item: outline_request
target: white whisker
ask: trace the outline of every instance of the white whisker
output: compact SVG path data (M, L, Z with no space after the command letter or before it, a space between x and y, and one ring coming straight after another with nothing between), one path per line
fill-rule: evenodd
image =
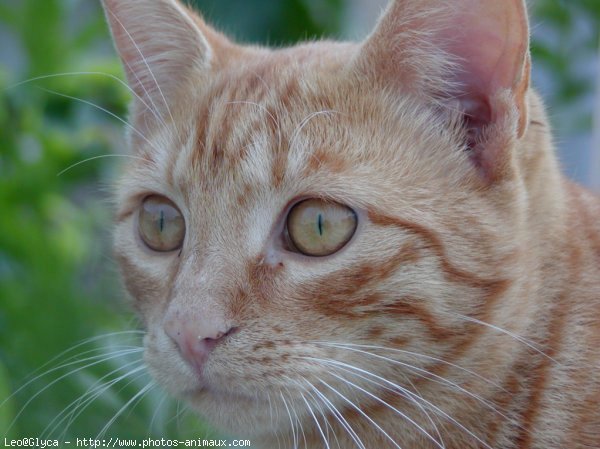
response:
M292 413L294 414L295 420L298 426L303 439L304 444L304 448L307 448L307 442L303 424L298 416L294 407L292 407ZM290 397L292 396L288 389L286 387L286 392L287 390L289 395L290 393Z
M95 400L115 385L124 379L146 369L143 365L136 368L118 377L100 385L96 385L107 377L124 368L134 364L144 363L139 360L135 360L112 371L100 379L81 396L72 402L59 413L44 430L42 436L50 426L56 422L54 429L58 428L67 419L67 423L63 426L63 431L59 437L63 440L66 433L72 424ZM48 432L49 436L53 435L54 430ZM74 406L73 410L69 411L69 409ZM58 422L55 421L62 416ZM132 381L139 377L136 376Z
M329 443L321 427L315 414L314 414L312 409L309 403L301 392L300 395L307 407L309 412L311 415L324 442L327 449L330 449ZM302 387L305 392L306 390Z
M171 123L176 123L172 115L168 104L160 86L143 53L137 44L135 40L124 25L114 13L110 9L108 11L121 27L131 41L146 67L156 86L159 92L171 119ZM136 73L136 77L142 86L146 94L156 110L158 111L158 109L154 103L154 102L143 84L139 79ZM133 74L137 71L132 70L128 63L127 64ZM127 59L122 57L121 59L124 61Z
M98 109L102 111L115 118L134 132L149 144L155 151L159 151L157 147L149 140L137 129L122 118L108 110L98 105L84 99L57 92L52 90L37 86L35 87L41 90L53 94L76 101L78 101ZM57 176L59 176L69 169L68 168L59 173ZM144 160L142 157L138 159Z
M158 404L157 403L156 409L153 414L150 422L148 428L148 432L147 436L150 437L152 431L157 417L159 412L160 411L163 404L168 397L169 396L165 393L167 392L162 392L162 397Z
M507 330L486 322L467 316L451 312L444 312L445 314L459 318L464 320L470 322L484 326L509 336L520 342L554 363L559 366L562 365L558 361L547 354L525 338L511 332Z
M442 445L421 426L415 421L407 415L382 399L352 382L334 373L328 373L337 378L341 381L357 389L367 395L373 399L389 408L400 416L414 426L440 449L445 449ZM404 397L404 394L401 395Z
M144 331L131 330L133 331L125 331L109 333L88 338L64 350L32 372L28 377L35 376L35 374L58 360L70 352L86 344L94 342L103 338L108 338L121 335L140 334L144 334ZM0 408L9 400L33 382L43 376L61 367L57 367L49 371L45 372L35 377L31 378L0 403ZM79 357L84 354L102 351L102 348L95 348L95 349L81 353L79 353L72 357Z
M335 347L342 349L346 347L351 347L367 349L375 349L384 350L392 352L410 355L441 363L455 368L472 375L477 378L505 392L507 392L503 387L473 371L456 364L444 360L439 358L423 354L397 348L392 348L374 345L355 344L349 343L327 342L315 342L313 343Z
M471 397L479 402L502 417L508 419L508 418L488 401L473 393L465 389L456 383L434 373L422 368L416 367L408 363L397 360L359 349L347 347L348 348L341 348L351 351L363 354L398 365L402 366L419 373L421 377L431 380L434 382L449 385L455 388L466 395Z
M131 155L113 154L107 154L105 155L101 155L87 158L83 160L77 162L60 171L56 176L60 176L66 172L82 164L95 160L112 157L121 157L126 158L137 159L145 161L143 158Z
M358 435L347 421L342 414L328 398L319 390L311 383L305 380L313 390L323 401L342 426L348 433L352 439L360 449L366 449L362 441Z
M398 449L402 449L394 439L378 424L363 411L345 396L333 387L323 380L319 380L321 383L331 390L358 412L374 426Z
M152 381L143 388L137 393L126 403L115 414L107 423L101 430L97 435L95 439L99 440L103 437L106 432L124 411L135 401L139 398L143 397L146 393L157 385Z
M296 127L292 133L290 139L289 148L290 152L294 147L294 143L296 139L304 127L314 118L321 115L338 114L340 112L333 110L323 110L321 111L313 112L303 119Z
M412 396L421 401L439 414L444 417L478 441L488 449L493 449L490 446L462 424L442 410L434 404L421 397L416 395L405 388L380 376L358 367L341 362L333 360L315 359L315 361L319 361L322 363L326 363L341 366L366 374L367 376L371 376L407 394Z
M340 444L335 431L331 425L329 421L320 404L323 401L319 401L320 397L319 396L315 397L311 391L305 389L306 392L311 398L314 402L319 412L323 418L325 424L325 428L327 441L330 441L329 430L332 432L336 442L337 447L340 448ZM304 380L310 387L314 387L308 380L304 379Z
M143 351L143 349L136 349L132 350L116 351L107 357L97 356L66 364L48 371L29 382L31 382L49 373L73 364L85 361L94 360L94 361L69 372L61 376L49 383L43 388L35 393L32 397L27 400L13 419L6 430L5 434L8 434L8 432L13 426L29 404L36 398L49 388L61 380L82 370L121 356Z
M298 449L298 436L296 433L296 431L291 413L284 396L282 392L280 390L280 395L287 412L288 416L290 420L290 424L292 432L293 441L294 447L294 449Z
M148 104L124 81L120 78L109 73L93 71L80 71L78 72L65 72L39 76L22 81L9 86L4 89L6 91L20 86L35 81L58 77L90 75L98 75L107 77L113 79L123 86L139 100L162 124L166 126L161 117L157 115L154 109L150 108Z

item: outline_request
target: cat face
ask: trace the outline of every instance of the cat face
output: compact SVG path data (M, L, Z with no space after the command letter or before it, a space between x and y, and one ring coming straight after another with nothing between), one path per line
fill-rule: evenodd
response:
M471 70L465 78L448 77L449 68L461 73L450 47L439 52L411 33L398 33L399 22L423 27L418 14L438 3L394 2L374 34L363 44L315 43L279 50L235 46L177 3L168 1L105 1L106 12L136 98L133 106L130 142L135 156L119 183L115 249L127 287L145 324L146 361L153 375L169 392L183 399L219 428L257 437L292 431L296 422L311 424L319 413L347 416L375 415L390 406L407 412L419 409L412 386L425 398L443 397L446 411L458 405L452 387L468 381L478 394L493 387L482 380L503 369L512 347L501 335L489 335L476 321L493 322L505 329L519 329L525 320L508 313L518 302L522 269L515 228L523 216L518 155L512 150L524 124L527 54L522 42L527 33L521 2L505 15L518 14L525 28L504 41L520 58L496 56L496 72ZM455 86L471 86L461 94L441 95ZM408 420L403 432L418 432ZM503 37L501 28L490 40Z

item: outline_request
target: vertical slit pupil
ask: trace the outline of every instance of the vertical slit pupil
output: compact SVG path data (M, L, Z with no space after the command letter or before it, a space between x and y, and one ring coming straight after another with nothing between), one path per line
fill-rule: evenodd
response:
M160 216L159 223L160 231L162 232L164 228L164 212L162 209L160 212Z
M320 213L318 216L318 225L319 235L323 236L323 221L322 216Z

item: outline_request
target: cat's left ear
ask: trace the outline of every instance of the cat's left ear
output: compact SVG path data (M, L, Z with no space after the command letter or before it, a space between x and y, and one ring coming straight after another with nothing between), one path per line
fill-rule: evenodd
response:
M212 53L211 46L202 28L206 27L200 18L175 0L101 0L112 34L116 48L123 64L128 83L137 98L134 100L133 119L142 126L151 126L158 119L164 123L170 119L170 112L177 95L189 79L198 74L204 73L211 65Z
M420 96L434 98L462 111L468 131L469 145L473 160L486 178L491 181L501 176L509 161L505 150L525 134L528 122L527 95L530 79L529 31L527 12L524 0L394 0L372 34L364 44L358 62L360 68L372 74L378 81L401 91L405 89L415 92Z

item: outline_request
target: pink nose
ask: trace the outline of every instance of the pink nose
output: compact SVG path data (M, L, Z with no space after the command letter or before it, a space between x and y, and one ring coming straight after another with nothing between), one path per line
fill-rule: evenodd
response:
M223 330L205 323L184 322L177 320L169 320L164 324L165 331L170 338L175 342L183 358L196 369L200 375L209 355L214 348L228 336L235 332L236 328L232 328Z

